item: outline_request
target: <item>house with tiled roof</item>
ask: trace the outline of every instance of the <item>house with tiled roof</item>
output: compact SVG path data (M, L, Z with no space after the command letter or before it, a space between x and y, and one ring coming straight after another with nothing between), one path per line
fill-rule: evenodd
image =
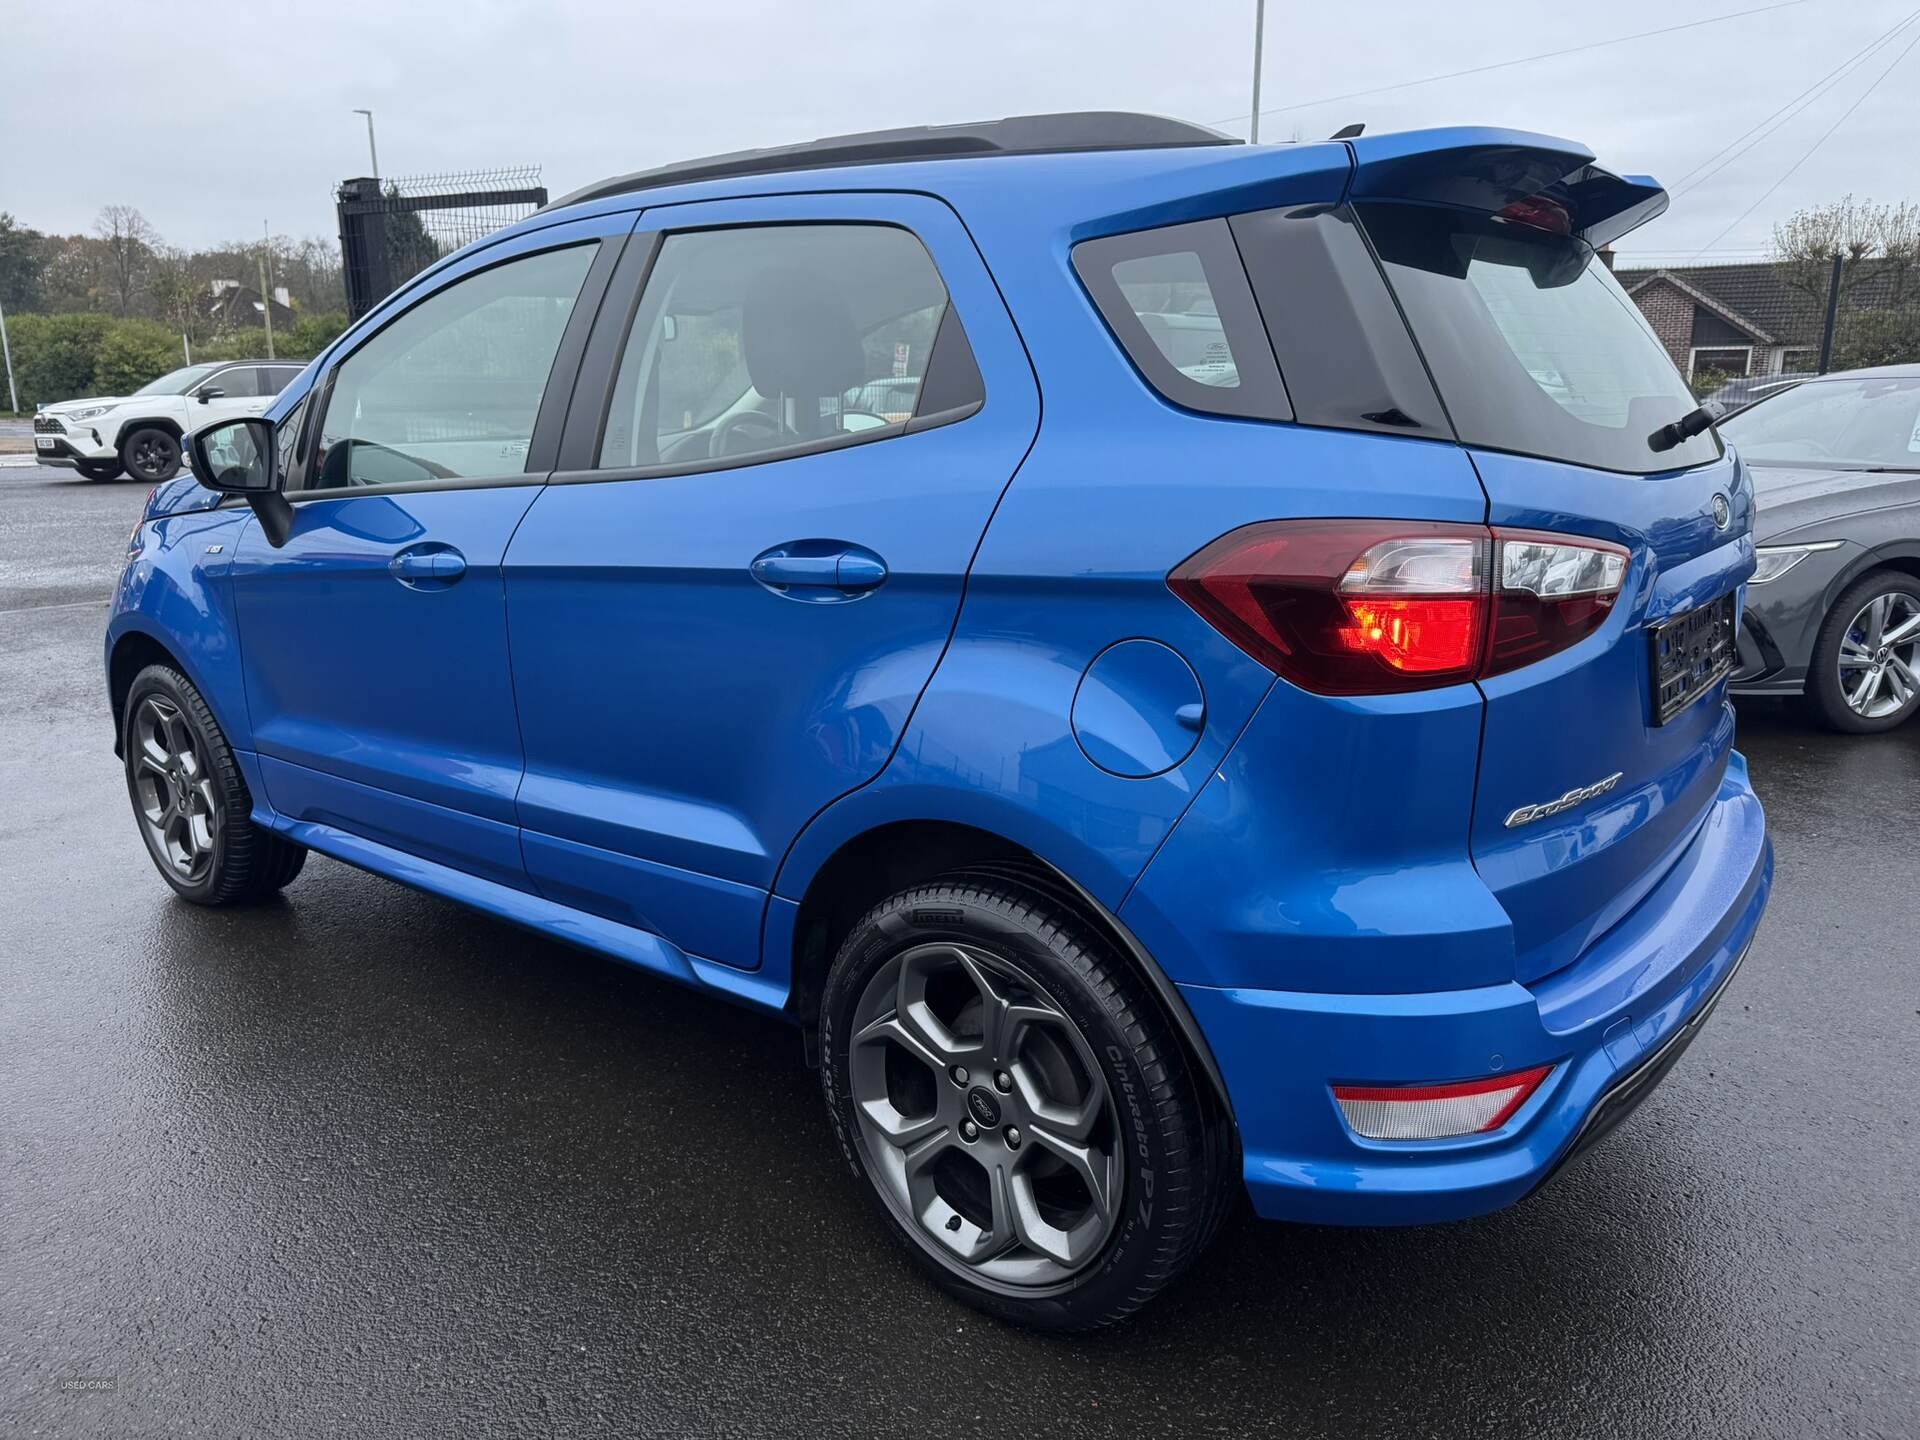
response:
M1615 267L1616 278L1639 307L1684 376L1690 379L1710 371L1737 378L1812 370L1817 366L1825 318L1826 298L1822 284L1807 288L1789 283L1787 267L1769 263L1651 268ZM1855 262L1846 286L1845 315L1893 303L1897 286L1893 272L1880 261L1868 259Z

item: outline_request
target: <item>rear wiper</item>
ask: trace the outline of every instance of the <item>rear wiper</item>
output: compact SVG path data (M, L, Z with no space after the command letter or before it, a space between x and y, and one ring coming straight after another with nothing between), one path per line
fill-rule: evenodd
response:
M1662 427L1648 436L1648 444L1655 452L1664 452L1672 449L1717 423L1725 414L1725 408L1719 402L1707 401L1678 420Z

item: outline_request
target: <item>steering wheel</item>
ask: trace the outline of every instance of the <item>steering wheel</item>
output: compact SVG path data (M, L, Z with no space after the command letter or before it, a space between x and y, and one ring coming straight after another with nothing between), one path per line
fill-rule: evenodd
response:
M801 438L780 420L755 410L745 410L731 416L716 425L709 438L708 451L709 458L723 458L730 454L729 445L734 432L758 428L763 432L767 441L778 441L785 438Z

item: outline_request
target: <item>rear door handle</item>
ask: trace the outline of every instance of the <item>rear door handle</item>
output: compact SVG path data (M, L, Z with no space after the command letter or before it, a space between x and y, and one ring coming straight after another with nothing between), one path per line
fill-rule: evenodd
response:
M465 573L466 563L460 552L449 547L434 547L420 546L398 552L389 560L389 571L398 582L414 589L440 589L451 585Z
M861 547L835 542L807 541L774 547L754 559L749 570L757 582L791 598L812 600L853 598L879 587L888 577L887 568L879 556Z

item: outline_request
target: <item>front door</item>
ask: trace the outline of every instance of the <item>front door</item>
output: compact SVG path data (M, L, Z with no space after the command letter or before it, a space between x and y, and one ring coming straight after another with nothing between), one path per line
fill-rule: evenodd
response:
M1038 423L1038 393L1023 350L981 259L952 211L930 197L869 195L777 197L658 208L644 212L583 363L558 472L524 519L507 555L506 596L528 772L518 796L526 866L543 894L653 932L695 956L754 967L765 896L786 848L813 814L884 767L950 635L971 556ZM646 273L637 308L620 295Z
M513 808L522 762L508 658L501 562L510 538L552 466L541 453L543 431L557 436L564 407L542 409L549 385L566 390L597 299L632 215L536 232L485 250L362 339L318 383L291 423L305 426L290 492L295 514L291 538L277 549L252 525L240 542L232 571L251 718L268 798L278 811L505 884L525 887Z

